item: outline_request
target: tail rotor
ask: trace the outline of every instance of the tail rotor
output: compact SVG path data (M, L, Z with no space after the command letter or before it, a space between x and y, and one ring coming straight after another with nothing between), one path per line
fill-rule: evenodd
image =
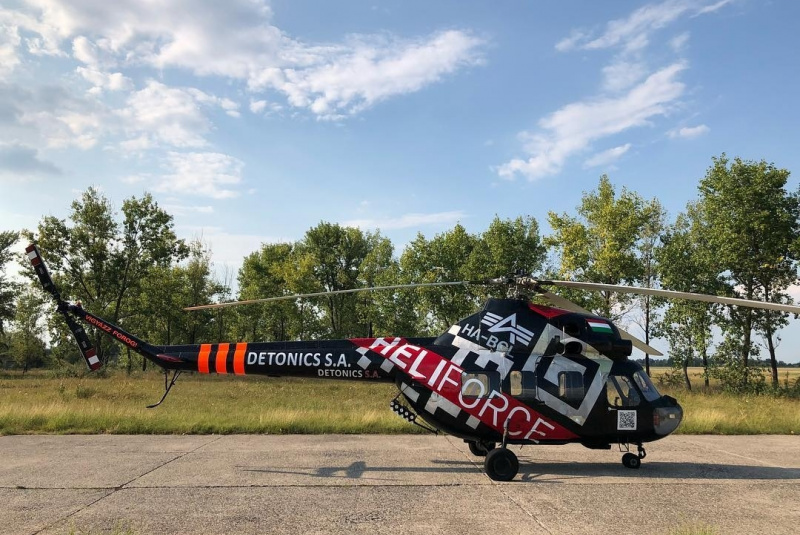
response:
M37 275L44 290L51 294L57 305L58 310L64 317L69 329L76 340L80 351L90 371L95 371L101 367L101 360L97 357L95 349L91 343L85 330L70 316L69 309L69 304L62 300L60 295L42 258L39 250L37 246L32 244L26 248L26 253Z

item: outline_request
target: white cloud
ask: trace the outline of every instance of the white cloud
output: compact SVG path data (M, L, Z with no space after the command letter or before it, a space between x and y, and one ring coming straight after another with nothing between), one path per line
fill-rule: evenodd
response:
M171 152L167 155L165 166L169 172L163 176L155 186L155 191L207 197L221 199L237 197L239 193L235 188L242 182L241 177L244 163L236 158L224 154L212 152L191 152L187 153Z
M117 112L129 137L128 141L121 144L123 148L129 150L144 149L160 145L164 145L181 148L195 148L206 147L208 143L204 136L211 128L211 122L203 113L199 105L219 107L228 113L235 112L238 107L233 101L216 97L193 88L186 89L167 86L159 82L150 80L144 89L133 92L127 101L127 107Z
M667 26L679 18L685 15L697 16L717 11L731 0L723 0L712 4L707 0L667 0L662 2L645 5L634 11L627 17L614 20L608 22L604 31L601 35L594 37L592 33L575 30L566 38L559 42L555 47L560 51L566 51L574 49L583 49L587 50L620 47L625 53L634 53L646 47L649 43L653 33Z
M423 38L405 40L389 36L352 36L342 43L320 45L292 39L271 23L272 13L265 0L232 0L222 3L212 0L173 0L157 2L91 0L67 3L50 0L34 0L35 7L15 17L15 21L27 31L40 36L43 48L63 47L69 49L74 58L95 70L124 72L124 68L143 66L159 69L180 69L202 76L217 76L245 82L252 91L276 90L284 95L292 106L306 109L316 115L329 119L356 113L386 98L419 90L460 69L480 62L483 40L459 30L439 32ZM225 109L231 116L238 116L238 110ZM19 45L18 40L10 45L12 53Z
M627 144L609 149L595 154L584 162L584 168L589 168L602 166L606 166L617 160L631 148L631 144L627 142Z
M694 127L685 127L678 129L672 130L668 132L669 137L674 138L683 138L690 139L698 137L707 133L711 130L706 124L702 124Z
M258 100L256 101L251 101L249 107L250 111L257 114L263 112L267 105L267 100Z
M359 112L380 101L396 95L414 92L463 67L481 63L479 49L484 41L461 31L451 30L426 39L406 42L387 38L354 38L348 46L321 51L315 62L309 67L286 69L279 73L270 69L267 76L252 83L251 87L271 87L285 93L291 106L307 108L320 117L329 119Z
M715 3L704 7L698 10L697 15L703 15L701 14L711 13L716 11L728 4L729 4L734 0L720 0Z
M80 76L93 85L89 93L98 94L104 90L117 91L129 90L133 88L133 84L131 80L120 72L112 73L106 73L90 67L77 67L76 71Z
M625 94L616 98L607 98L578 102L567 105L539 121L540 130L534 133L524 132L520 134L529 155L527 159L516 158L500 166L497 171L502 178L512 179L519 173L531 180L559 172L569 157L588 148L593 141L636 127L647 125L653 118L667 114L676 100L683 94L685 85L677 80L680 72L686 68L685 63L679 62L657 71Z
M169 213L173 215L182 216L189 214L210 214L214 213L214 207L209 205L187 205L176 202L171 202L162 205L162 208Z
M72 45L73 53L73 57L85 64L94 67L98 65L98 55L97 46L84 36L78 36L73 41Z
M449 212L430 213L426 214L422 213L411 213L392 218L370 219L361 219L346 221L342 223L343 226L356 227L365 229L395 230L400 229L417 228L430 225L449 225L465 218L466 214L462 211L447 211Z
M684 32L671 39L669 43L671 48L678 53L683 52L686 48L689 41L690 35L688 32Z
M582 31L578 30L572 30L569 36L563 39L556 44L555 47L557 51L564 52L572 50L577 47L578 44L586 38L586 33Z
M641 62L637 61L633 61L617 60L603 68L603 89L614 93L628 89L646 77L648 73L646 66Z
M21 42L17 27L4 24L2 18L0 18L0 77L8 76L20 63L20 59L18 55L17 50Z

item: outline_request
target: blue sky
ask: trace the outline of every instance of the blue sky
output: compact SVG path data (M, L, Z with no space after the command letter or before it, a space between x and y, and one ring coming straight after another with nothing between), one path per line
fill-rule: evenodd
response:
M594 189L601 174L647 198L659 197L673 219L696 194L696 185L716 154L769 161L795 172L790 187L797 188L798 61L800 5L791 1L695 0L588 2L361 1L165 0L160 2L11 0L0 11L0 229L34 228L43 215L67 216L70 202L89 186L99 187L118 207L124 199L148 191L175 216L176 231L187 238L200 236L213 247L216 263L236 270L242 258L266 241L295 240L321 220L381 229L400 249L420 231L429 237L460 222L471 232L482 232L494 216L534 215L547 233L546 212L573 212L583 192ZM792 360L800 335L796 320L785 330L779 356Z

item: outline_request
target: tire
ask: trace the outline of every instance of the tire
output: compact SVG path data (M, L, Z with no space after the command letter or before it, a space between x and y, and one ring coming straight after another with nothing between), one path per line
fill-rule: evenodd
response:
M489 452L495 448L495 442L489 442L489 443L474 441L468 441L468 446L470 451L473 455L481 457L485 457Z
M519 467L519 463L515 454L510 450L503 448L493 448L486 456L484 465L486 473L492 480L499 481L510 481L517 475Z
M632 469L639 469L641 465L641 459L638 457L639 456L629 452L624 454L622 458L622 462L625 467Z

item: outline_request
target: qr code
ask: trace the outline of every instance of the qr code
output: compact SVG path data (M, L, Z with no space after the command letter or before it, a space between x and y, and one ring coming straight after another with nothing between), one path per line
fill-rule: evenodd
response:
M618 430L623 431L634 431L637 429L636 410L625 411L620 409L617 413L617 426Z

